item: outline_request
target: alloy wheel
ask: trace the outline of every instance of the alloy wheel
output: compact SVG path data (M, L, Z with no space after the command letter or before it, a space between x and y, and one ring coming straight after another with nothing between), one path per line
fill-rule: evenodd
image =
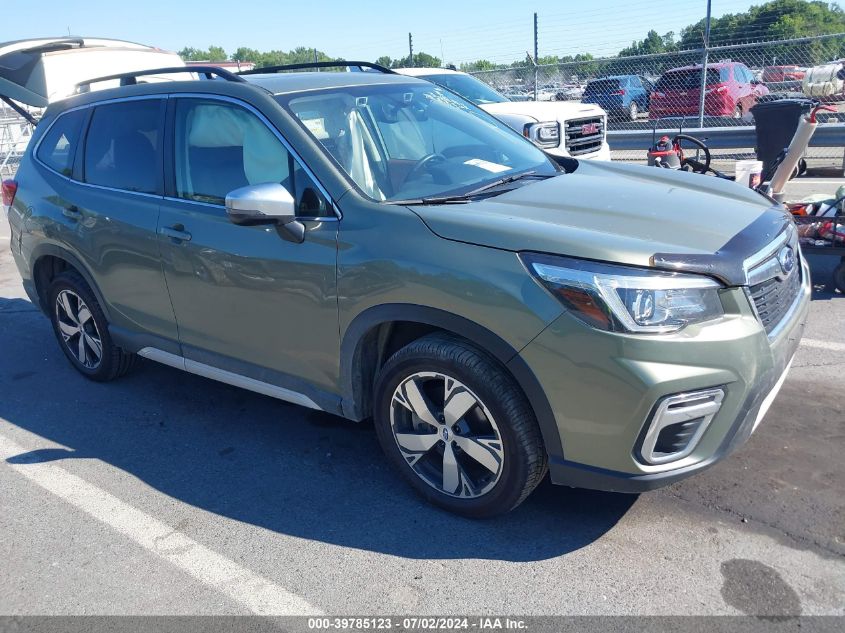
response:
M87 369L95 369L100 365L102 358L102 340L91 311L79 295L70 290L62 290L56 297L56 308L57 325L63 341L70 353Z
M447 495L459 498L477 498L491 490L501 477L505 458L501 435L496 422L484 403L465 385L454 378L438 372L418 372L404 379L395 389L390 406L390 418L392 433L402 455L415 474L430 486Z

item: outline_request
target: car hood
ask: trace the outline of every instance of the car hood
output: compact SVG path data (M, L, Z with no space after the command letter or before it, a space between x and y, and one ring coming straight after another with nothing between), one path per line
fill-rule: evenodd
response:
M604 115L604 111L596 105L573 102L543 101L515 101L498 103L484 104L478 106L494 116L507 115L521 115L533 118L537 121L563 121L575 118Z
M411 207L434 233L443 238L511 251L535 251L633 265L692 269L722 277L730 283L743 283L737 271L744 259L769 242L787 225L788 215L764 197L735 183L713 177L650 167L604 162L581 161L575 171L542 181L535 181L494 197L465 204L415 206ZM720 275L717 270L732 269L732 274ZM696 262L688 267L683 262ZM721 257L722 265L714 264Z

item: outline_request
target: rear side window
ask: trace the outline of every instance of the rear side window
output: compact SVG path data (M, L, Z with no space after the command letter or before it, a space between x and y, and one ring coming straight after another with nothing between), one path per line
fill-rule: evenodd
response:
M77 145L84 118L86 114L86 110L77 110L59 116L44 137L38 149L36 156L42 163L61 174L70 178Z
M147 193L155 193L157 189L158 153L160 141L161 100L129 101L97 106L91 119L85 145L85 182L123 190Z
M620 89L620 81L617 79L601 79L599 80L591 81L587 86L585 90L585 94L600 94L613 92Z
M701 68L695 69L687 69L668 72L663 75L659 80L655 89L662 91L681 90L692 90L700 87L701 79ZM716 84L726 80L723 75L720 75L720 70L712 68L708 68L706 81L707 85ZM722 69L723 74L726 69Z

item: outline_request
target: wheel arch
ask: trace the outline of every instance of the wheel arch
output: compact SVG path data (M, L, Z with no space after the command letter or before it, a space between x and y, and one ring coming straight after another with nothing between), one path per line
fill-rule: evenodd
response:
M355 420L361 420L371 416L374 379L377 371L394 351L421 336L436 331L452 334L466 340L493 357L509 372L529 401L539 425L547 453L551 456L562 456L561 439L552 408L538 380L514 347L492 331L468 319L444 310L412 304L386 304L367 309L353 319L342 338L340 360L340 381L343 416Z
M72 269L81 275L95 296L106 318L110 320L109 309L91 273L79 258L67 250L57 245L46 243L36 247L31 256L32 266L31 277L33 281L42 311L48 314L49 310L46 293L49 285L56 276L65 270Z

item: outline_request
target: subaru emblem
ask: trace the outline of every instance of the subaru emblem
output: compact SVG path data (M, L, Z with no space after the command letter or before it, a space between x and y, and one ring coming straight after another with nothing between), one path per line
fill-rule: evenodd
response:
M789 275L794 270L796 263L796 259L794 250L790 246L786 246L779 251L777 258L784 275Z

